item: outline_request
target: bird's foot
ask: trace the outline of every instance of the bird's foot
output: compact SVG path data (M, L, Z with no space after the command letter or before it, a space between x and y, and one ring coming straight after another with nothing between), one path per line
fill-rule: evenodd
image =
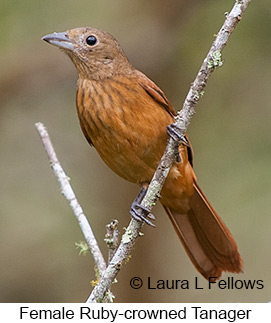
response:
M190 146L188 141L184 135L183 136L182 131L180 128L177 124L178 123L172 123L171 125L167 126L167 132L170 137L175 141L179 142L179 144L182 144L189 147ZM179 150L179 148L176 152L176 160L178 163L181 162L181 156Z
M144 222L149 225L155 227L155 225L149 220L155 220L155 218L153 214L145 207L139 204L142 202L146 192L146 188L142 188L139 194L133 202L131 206L130 213L133 218L138 221Z
M184 135L183 136L181 128L176 124L178 123L172 123L171 125L167 126L167 131L168 135L175 141L179 141L181 145L182 144L189 147L190 146L188 141Z

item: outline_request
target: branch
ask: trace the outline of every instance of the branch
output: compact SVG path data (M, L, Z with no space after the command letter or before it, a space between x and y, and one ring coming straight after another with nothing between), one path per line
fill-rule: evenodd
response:
M79 223L81 229L92 254L100 275L101 276L103 272L106 268L106 264L98 245L91 227L84 213L82 208L78 202L71 186L68 178L59 162L51 141L48 133L44 125L40 122L35 124L41 138L43 145L48 157L53 171L60 185L62 193L69 203L71 208Z
M221 52L226 45L230 36L241 19L243 14L251 0L237 0L230 13L226 15L226 19L210 49L194 81L191 86L183 105L182 109L176 118L176 122L184 136L192 118L195 112L195 108L203 93L205 87L210 76L216 68L222 65ZM102 302L106 293L123 264L129 255L144 223L131 219L130 223L123 237L120 245L108 266L101 277L99 283L96 285L88 299L87 302ZM176 157L176 153L180 143L170 138L168 144L157 169L154 175L141 205L151 210L157 201L161 190L172 164Z
M118 221L116 220L114 220L106 226L106 233L104 241L105 241L108 247L108 264L112 259L118 246L118 238L119 234L118 227Z

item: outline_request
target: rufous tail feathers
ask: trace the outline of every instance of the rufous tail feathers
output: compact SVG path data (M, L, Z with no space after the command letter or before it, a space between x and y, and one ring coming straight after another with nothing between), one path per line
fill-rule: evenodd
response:
M194 183L194 192L190 199L189 203L191 208L187 214L181 214L167 207L164 207L187 253L197 270L207 279L213 276L212 280L218 279L221 275L223 271L238 273L242 271L243 264L235 240L226 226L211 205L199 187L197 183Z

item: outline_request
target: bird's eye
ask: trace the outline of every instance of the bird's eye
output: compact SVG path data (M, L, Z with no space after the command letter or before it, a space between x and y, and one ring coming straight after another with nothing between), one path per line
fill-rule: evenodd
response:
M90 46L94 46L97 42L97 38L93 35L88 36L86 39L86 43Z

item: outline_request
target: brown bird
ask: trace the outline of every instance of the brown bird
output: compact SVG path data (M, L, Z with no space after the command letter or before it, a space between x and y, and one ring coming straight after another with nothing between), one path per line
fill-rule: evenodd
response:
M108 33L95 28L86 27L72 29L67 32L55 33L44 36L43 40L62 49L71 59L75 66L79 75L77 93L77 110L82 130L89 144L94 146L105 163L117 174L128 181L140 184L143 188L139 197L133 204L130 213L138 220L142 220L151 225L152 215L148 214L147 210L141 210L138 203L144 194L144 189L151 180L165 149L169 135L173 135L176 130L171 124L175 122L175 111L161 89L145 75L130 64L124 52L115 38ZM224 271L240 273L242 270L242 261L235 241L228 229L211 205L199 187L192 166L192 150L186 138L183 139L179 149L179 156L171 169L161 192L160 201L164 207L187 253L197 270L207 279L218 279Z

